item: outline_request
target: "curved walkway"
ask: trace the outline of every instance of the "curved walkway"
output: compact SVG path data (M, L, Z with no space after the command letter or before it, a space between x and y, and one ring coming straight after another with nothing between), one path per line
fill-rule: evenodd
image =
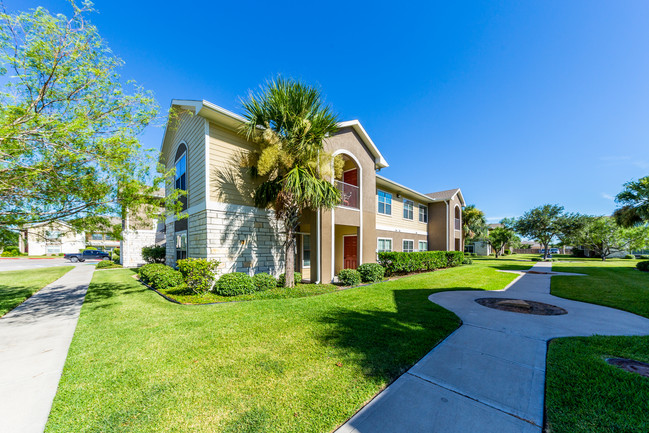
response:
M79 265L51 284L42 289L0 319L0 432L38 433L43 432L58 385L86 292L95 268L91 265Z
M463 322L462 326L436 347L336 431L340 433L442 432L447 433L506 433L541 432L543 424L545 371L547 342L556 337L601 335L649 335L649 319L611 308L559 298L550 294L551 275L579 275L551 272L551 263L540 262L530 270L545 273L516 272L522 275L503 291L452 291L433 294L428 299L457 314ZM555 316L541 316L496 310L479 305L475 299L484 297L511 298L539 301L564 308L569 314Z

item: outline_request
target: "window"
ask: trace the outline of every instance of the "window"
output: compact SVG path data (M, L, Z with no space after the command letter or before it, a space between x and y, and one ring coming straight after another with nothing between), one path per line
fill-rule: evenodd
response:
M175 174L175 188L182 190L187 190L186 185L186 154L184 154L176 161Z
M392 239L382 238L378 238L377 247L377 251L380 252L388 252L392 251Z
M419 205L419 222L427 223L428 219L428 207L424 205Z
M413 220L414 218L413 209L414 205L414 201L404 199L403 204L403 215L404 219L408 219Z
M91 240L94 240L99 241L103 240L103 238L102 234L92 234L91 236Z
M108 241L110 241L115 240L113 236L106 234L105 236L105 240Z
M402 251L405 252L413 252L414 250L414 241L412 240L403 240L403 247Z
M178 260L187 258L187 231L176 232L176 259Z
M391 215L391 210L392 194L384 192L379 190L378 193L378 213L387 215Z
M52 231L48 230L45 234L46 239L51 240L55 240L59 239L62 235L60 231Z
M47 245L47 254L57 254L61 253L61 245Z
M428 241L419 241L418 244L418 251L428 251L427 242Z
M303 253L303 257L302 255L303 262L302 266L305 267L310 267L310 254L311 250L310 245L310 235L303 235L302 245Z

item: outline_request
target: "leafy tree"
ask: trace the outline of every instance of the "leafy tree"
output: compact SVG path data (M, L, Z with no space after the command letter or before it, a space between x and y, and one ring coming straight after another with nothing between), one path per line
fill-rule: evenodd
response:
M622 207L616 210L614 215L618 223L625 227L630 227L645 222L649 222L649 175L636 181L631 181L624 184L624 190L616 196L616 202L620 203Z
M7 247L12 246L18 246L19 242L19 233L16 231L1 227L0 228L0 251Z
M649 227L645 225L626 228L618 225L614 217L601 216L599 217L586 217L584 226L574 237L578 244L593 251L604 260L611 254L622 251L630 251L643 248L649 243Z
M468 205L462 211L462 224L463 240L479 240L487 236L488 231L487 226L487 221L484 212L475 207L475 205Z
M524 237L534 239L543 245L544 249L544 259L547 259L549 252L549 246L554 239L566 238L577 231L583 222L577 214L569 214L564 212L564 206L547 204L533 209L527 212L515 221L514 226L516 231Z
M0 75L4 76L0 90L0 226L6 227L64 219L76 229L89 229L104 216L121 214L124 207L135 208L147 201L162 180L157 178L151 187L150 168L155 161L141 149L138 136L157 114L157 105L151 93L132 83L121 83L119 71L124 62L113 54L86 16L93 8L88 1L79 7L72 1L73 15L69 18L61 14L53 15L43 8L16 14L0 13ZM173 209L177 209L174 195L167 204Z
M331 156L324 151L323 140L337 130L337 116L324 103L318 90L300 82L280 77L270 82L257 94L251 94L243 104L247 121L243 129L247 138L259 144L261 151L250 160L253 173L264 178L253 194L256 206L274 209L276 217L282 222L285 232L286 287L294 287L294 263L295 233L304 210L330 209L340 203L341 194L331 183L333 162Z
M490 230L488 235L486 239L491 246L494 252L497 259L503 252L504 246L513 243L520 240L516 235L514 231L508 228L504 227L497 227Z

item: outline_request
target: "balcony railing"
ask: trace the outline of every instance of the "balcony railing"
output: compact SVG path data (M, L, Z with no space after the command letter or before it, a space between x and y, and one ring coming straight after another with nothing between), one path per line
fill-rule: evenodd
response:
M459 218L455 218L455 230L461 230L461 220Z
M336 188L341 192L342 199L340 205L343 206L358 209L359 207L359 186L353 185L337 180L336 179L335 184Z

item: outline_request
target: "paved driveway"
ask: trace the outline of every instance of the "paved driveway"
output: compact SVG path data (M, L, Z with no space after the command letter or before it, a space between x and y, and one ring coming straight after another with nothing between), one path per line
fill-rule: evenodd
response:
M2 258L0 261L0 271L25 270L37 268L68 266L74 266L94 265L100 261L98 260L87 260L82 263L72 263L69 261L62 258L44 259L14 258Z

